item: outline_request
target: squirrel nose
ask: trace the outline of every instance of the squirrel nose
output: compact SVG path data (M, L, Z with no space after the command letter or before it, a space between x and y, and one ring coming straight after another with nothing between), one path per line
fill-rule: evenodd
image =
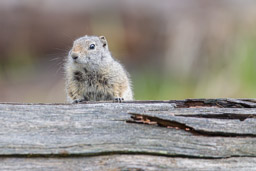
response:
M78 57L78 54L76 53L72 53L71 56L75 61Z

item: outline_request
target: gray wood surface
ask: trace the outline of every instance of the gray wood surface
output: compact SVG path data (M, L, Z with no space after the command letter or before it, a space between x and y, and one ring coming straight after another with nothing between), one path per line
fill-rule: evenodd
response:
M0 104L0 170L54 169L63 170L71 170L67 168L87 170L115 169L124 170L134 169L151 170L168 170L174 168L178 170L235 170L256 170L256 111L254 99L191 99L183 101L139 101L119 103L103 102L93 102L81 104ZM18 165L11 165L14 161Z
M118 170L127 171L157 171L161 170L168 171L188 171L192 170L199 171L197 170L214 171L221 171L225 170L240 171L255 171L256 162L256 158L240 157L231 158L223 159L200 159L173 157L156 156L142 155L106 155L104 156L81 157L77 158L72 157L66 158L4 158L6 159L0 158L0 166L1 170L17 170L21 171L34 170L62 170L60 171L72 170L76 171L83 170L90 171L88 170L106 171L120 171Z

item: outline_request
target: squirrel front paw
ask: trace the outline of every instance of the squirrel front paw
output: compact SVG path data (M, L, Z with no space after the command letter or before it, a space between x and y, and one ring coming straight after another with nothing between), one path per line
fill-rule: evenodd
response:
M115 97L114 100L114 102L121 103L124 101L124 98L119 97Z
M72 104L75 104L87 101L88 100L82 99L77 99L73 101Z

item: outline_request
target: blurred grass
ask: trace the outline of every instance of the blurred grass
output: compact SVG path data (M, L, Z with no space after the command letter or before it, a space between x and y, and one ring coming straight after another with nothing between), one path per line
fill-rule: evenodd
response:
M2 68L0 70L0 80L2 80L6 79L9 81L13 82L18 81L22 81L25 77L25 79L33 76L36 72L35 60L32 55L25 51L18 51L18 52L11 54L8 57L2 64Z
M244 94L244 96L254 98L256 97L256 37L251 34L243 37L244 40L239 42L241 42L236 49L235 54L239 56L237 56L238 61L233 63L235 64L234 72L235 70L240 73L236 73L236 74L241 81L241 94L245 93Z
M144 71L140 73L136 73L132 74L133 84L134 89L135 99L140 100L162 100L177 99L181 99L188 98L192 97L195 86L191 84L187 84L185 83L190 81L185 81L185 82L172 76L163 76L159 75L154 72L150 71Z
M134 87L135 99L142 100L164 100L175 99L198 98L247 98L256 98L256 36L251 36L254 34L248 33L244 33L238 38L234 44L233 51L226 54L232 56L227 56L215 57L219 62L204 74L198 78L187 78L189 77L180 78L177 73L161 74L159 72L150 70L132 74L133 83ZM224 59L230 59L225 63Z

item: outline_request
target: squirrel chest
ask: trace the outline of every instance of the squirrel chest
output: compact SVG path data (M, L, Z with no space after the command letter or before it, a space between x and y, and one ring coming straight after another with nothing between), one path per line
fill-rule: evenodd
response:
M104 99L105 100L109 100L113 99L114 94L112 88L113 90L113 84L111 84L111 80L108 77L108 76L101 73L99 73L95 71L87 71L85 68L83 72L79 71L75 71L73 74L73 79L82 92L79 92L84 95L85 100L100 100Z

